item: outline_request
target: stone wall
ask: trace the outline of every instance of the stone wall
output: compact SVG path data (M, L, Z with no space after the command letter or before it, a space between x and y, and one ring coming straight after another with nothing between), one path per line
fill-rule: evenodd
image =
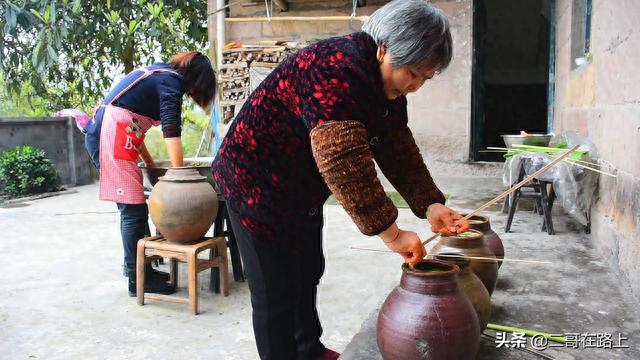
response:
M442 74L426 84L419 92L408 96L408 109L411 128L432 172L441 175L469 174L496 175L500 173L501 165L490 163L469 165L471 105L472 29L472 0L449 1L445 0L437 0L431 2L446 12L450 19L452 35L454 42L454 58L448 69ZM227 43L232 41L248 43L269 39L302 40L310 40L345 34L361 30L361 21L278 21L276 22L247 22L226 24L226 33ZM284 14L274 10L275 16L315 16L350 15L352 11L351 1L320 1L296 0L290 2L289 11ZM229 17L265 16L265 6L245 7L232 5ZM389 1L377 0L368 0L365 7L358 7L357 16L370 14Z
M592 210L592 239L601 253L630 285L636 297L640 298L640 214L640 132L640 68L637 63L640 58L640 24L637 20L640 10L640 1L593 1L591 33L591 61L579 67L572 66L571 49L572 0L558 0L556 10L557 15L556 84L554 131L575 130L587 135L593 140L599 153L599 160L608 171L618 173L616 178L601 176L598 192Z
M69 117L60 118L0 118L0 152L20 145L29 145L43 149L58 170L63 184L72 186L92 183L92 165L84 147L84 136L76 127L74 119Z

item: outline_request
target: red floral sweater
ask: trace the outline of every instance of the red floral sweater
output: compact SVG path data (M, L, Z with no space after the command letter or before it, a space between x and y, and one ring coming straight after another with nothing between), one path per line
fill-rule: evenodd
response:
M266 240L281 240L295 243L296 233L310 225L322 223L319 211L332 191L364 234L371 235L381 233L397 219L397 210L385 193L375 173L374 158L383 172L409 204L416 215L424 219L427 206L435 202L444 203L444 197L431 178L408 127L405 96L389 102L384 96L381 75L376 56L377 45L368 34L361 32L345 36L327 39L311 45L288 58L270 74L250 96L232 124L213 163L214 178L232 210L240 214L242 224L254 234Z

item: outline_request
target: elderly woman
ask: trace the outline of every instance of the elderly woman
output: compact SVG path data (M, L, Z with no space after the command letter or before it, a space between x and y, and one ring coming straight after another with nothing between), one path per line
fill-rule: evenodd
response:
M452 41L446 16L439 10L421 0L396 0L379 9L367 21L360 32L315 43L287 59L268 76L249 98L232 125L213 164L215 180L227 200L232 224L237 237L251 292L254 332L261 359L335 359L339 354L324 347L320 340L322 331L316 309L316 288L325 268L322 247L323 203L332 192L363 234L379 236L384 244L413 265L427 254L416 232L400 229L396 223L398 210L386 195L376 173L374 159L382 171L407 202L417 217L428 219L433 232L460 232L469 228L466 221L453 225L461 216L444 206L445 198L432 179L407 125L406 94L417 91L427 81L446 68L452 58Z
M114 86L96 110L92 119L85 127L85 146L94 164L100 171L100 200L115 202L120 212L120 226L124 255L124 264L128 280L128 296L136 296L136 245L138 240L149 235L148 210L144 193L141 171L136 163L140 159L148 167L154 167L155 163L144 143L145 134L150 127L161 125L164 139L172 166L183 166L183 155L181 137L181 113L183 96L188 94L201 108L207 108L215 95L216 83L215 74L208 58L201 53L194 51L174 55L168 63L158 63L131 72ZM166 282L168 274L156 271L147 264L145 291L166 294L175 292L174 288Z

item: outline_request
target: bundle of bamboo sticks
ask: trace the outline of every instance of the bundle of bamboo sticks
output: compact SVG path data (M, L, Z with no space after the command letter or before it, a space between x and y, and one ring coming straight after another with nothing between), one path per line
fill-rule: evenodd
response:
M513 148L493 147L487 147L488 150L493 150L501 152L513 152L518 154L528 152L539 152L549 154L554 154L562 152L567 149L533 146L523 145L519 145L515 144ZM600 169L596 169L595 167L600 167L600 164L596 163L573 158L564 158L563 161L572 165L582 168L604 175L612 177L616 177L617 175L610 173L604 171Z

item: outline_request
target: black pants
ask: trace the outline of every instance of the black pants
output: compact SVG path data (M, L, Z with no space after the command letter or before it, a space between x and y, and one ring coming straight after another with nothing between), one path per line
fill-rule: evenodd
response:
M300 233L294 234L300 247L295 253L281 241L266 241L256 237L243 227L240 220L240 215L229 209L229 214L233 230L236 237L250 289L253 312L253 328L259 354L262 360L314 360L324 353L325 348L320 341L322 330L316 308L316 300L317 286L324 271L324 258L322 248L322 224L321 220L309 226ZM317 216L322 219L321 211Z

